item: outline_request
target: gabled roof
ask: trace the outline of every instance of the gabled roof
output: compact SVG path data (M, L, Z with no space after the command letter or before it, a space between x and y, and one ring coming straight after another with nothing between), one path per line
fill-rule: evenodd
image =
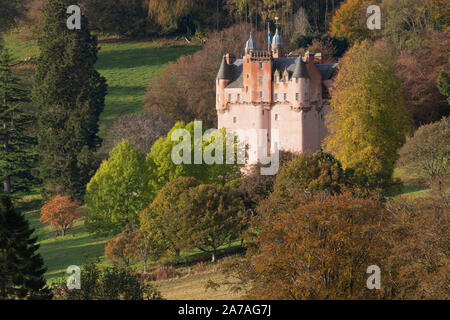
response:
M333 76L336 70L336 68L338 64L336 63L334 64L316 64L316 65L321 73L322 77L322 80L330 80Z

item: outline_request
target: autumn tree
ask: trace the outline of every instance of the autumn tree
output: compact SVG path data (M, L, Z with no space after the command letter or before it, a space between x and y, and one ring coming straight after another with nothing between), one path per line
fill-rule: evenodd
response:
M188 189L181 197L180 204L184 209L183 223L185 239L190 246L197 248L202 251L212 253L212 262L216 260L217 248L238 238L241 230L240 225L246 221L243 215L244 207L236 191L230 188L214 184L208 185L201 185Z
M138 224L138 213L150 203L154 195L153 183L152 181L154 172L151 161L146 161L144 154L138 150L134 149L132 145L125 139L112 150L108 159L103 162L87 186L85 199L86 203L85 222L89 231L99 234L117 234L128 224Z
M160 247L174 252L176 257L178 258L181 250L187 248L185 227L183 225L183 220L185 208L182 205L180 199L183 193L187 192L190 188L195 187L199 184L195 178L191 177L181 177L173 179L164 186L158 193L150 206L142 211L139 216L140 229L144 236L152 237L154 243L160 242Z
M127 225L122 232L115 237L108 241L105 248L105 257L108 261L114 265L122 265L128 268L132 263L136 261L137 251L137 239L135 231L131 225Z
M376 42L375 44L365 41L352 47L342 59L338 68L338 73L334 81L334 89L331 93L331 105L332 111L328 115L326 121L330 134L325 140L324 145L327 151L331 153L341 162L344 169L352 169L359 180L361 186L372 188L387 188L391 185L395 161L399 158L397 151L403 144L409 131L410 120L406 110L403 105L399 80L395 75L395 60L386 42Z
M404 197L388 200L387 209L392 213L392 221L387 240L393 245L385 268L383 285L388 289L390 299L414 299L418 300L429 299L437 299L448 300L450 297L447 284L449 277L448 271L449 259L448 251L450 219L450 199L448 194L437 198L431 196L414 198Z
M396 63L396 71L401 84L404 103L414 122L414 126L417 128L422 125L440 120L442 117L450 115L450 110L448 102L444 93L441 93L436 85L440 72L450 72L450 66L448 52L447 48L450 46L450 34L446 32L428 31L420 45L413 50L402 50L398 56Z
M335 13L330 24L330 35L338 37L344 37L348 39L351 45L358 41L361 41L373 37L377 30L369 30L366 23L367 19L366 10L369 5L375 4L370 0L346 0Z
M80 206L78 202L72 200L70 196L65 196L57 195L46 201L41 210L41 216L40 221L43 223L48 223L53 227L57 229L57 233L64 237L66 233L71 227L74 221L82 216L82 212L79 208Z
M376 264L382 268L386 265L386 257L390 248L385 239L385 226L389 221L389 214L383 207L382 203L375 197L359 198L347 193L336 195L324 194L308 195L296 197L297 208L291 212L280 211L272 215L261 215L254 223L254 227L258 229L255 242L255 248L247 251L248 268L246 273L251 279L247 294L250 298L267 299L363 299L381 297L385 294L382 290L368 290L366 284L367 276L366 271L368 266Z
M437 122L422 126L415 132L413 137L408 138L406 142L400 150L400 155L399 164L411 172L418 172L427 176L430 180L430 184L440 193L445 186L444 176L449 173L450 157L450 117L446 117Z

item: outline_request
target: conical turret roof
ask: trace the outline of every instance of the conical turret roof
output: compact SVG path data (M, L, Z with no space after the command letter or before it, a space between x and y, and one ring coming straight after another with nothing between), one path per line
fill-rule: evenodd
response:
M283 43L282 37L281 36L278 31L278 26L276 29L276 32L273 39L273 46L280 47L282 47Z
M252 32L250 32L250 37L248 41L246 42L245 51L248 52L251 50L257 50L257 48L256 43L252 37Z
M227 63L226 61L226 57L224 56L218 73L217 75L217 79L220 79L231 80L232 76L232 66Z

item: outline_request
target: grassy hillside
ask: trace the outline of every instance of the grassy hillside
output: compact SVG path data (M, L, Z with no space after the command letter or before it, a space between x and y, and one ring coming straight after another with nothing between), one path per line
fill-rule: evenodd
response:
M191 54L198 50L199 46L188 45L168 46L164 41L122 40L99 40L100 51L98 56L97 69L107 80L108 86L108 93L106 97L105 109L101 116L100 125L100 136L104 134L106 128L118 115L140 111L144 99L147 85L150 78L160 75L165 66L171 61L175 61L179 56ZM15 34L5 37L5 45L11 52L13 59L23 60L28 57L37 56L39 52L36 41L18 39ZM26 79L31 79L32 72L26 75ZM31 85L31 81L26 82Z

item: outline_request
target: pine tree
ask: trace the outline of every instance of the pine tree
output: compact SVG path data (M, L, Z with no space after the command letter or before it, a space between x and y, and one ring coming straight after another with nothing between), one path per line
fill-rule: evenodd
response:
M43 183L42 193L45 198L59 193L71 196L75 199L81 199L84 193L86 185L95 170L95 159L94 155L102 140L97 136L99 117L104 107L104 100L107 88L106 81L95 69L98 50L96 37L91 35L86 17L82 16L80 30L68 30L66 23L69 16L66 11L73 1L65 0L50 0L45 3L44 12L43 32L38 42L41 54L38 60L34 81L33 100L39 109L39 132L38 136L40 165L40 172Z
M11 201L7 195L2 195L0 198L0 293L0 299L52 299L51 291L47 288L43 275L46 271L40 254L36 253L39 247L36 243L36 238L31 236L34 230L29 228L29 226L23 215L16 212L13 208Z
M18 78L14 77L11 68L11 60L7 49L3 49L0 53L0 141L1 145L0 152L0 180L3 181L3 189L5 193L21 191L28 191L30 187L36 180L32 173L32 169L35 165L37 160L37 156L32 147L36 144L36 138L30 134L30 128L34 122L35 118L32 113L24 109L24 103L28 102L28 92L22 89Z

